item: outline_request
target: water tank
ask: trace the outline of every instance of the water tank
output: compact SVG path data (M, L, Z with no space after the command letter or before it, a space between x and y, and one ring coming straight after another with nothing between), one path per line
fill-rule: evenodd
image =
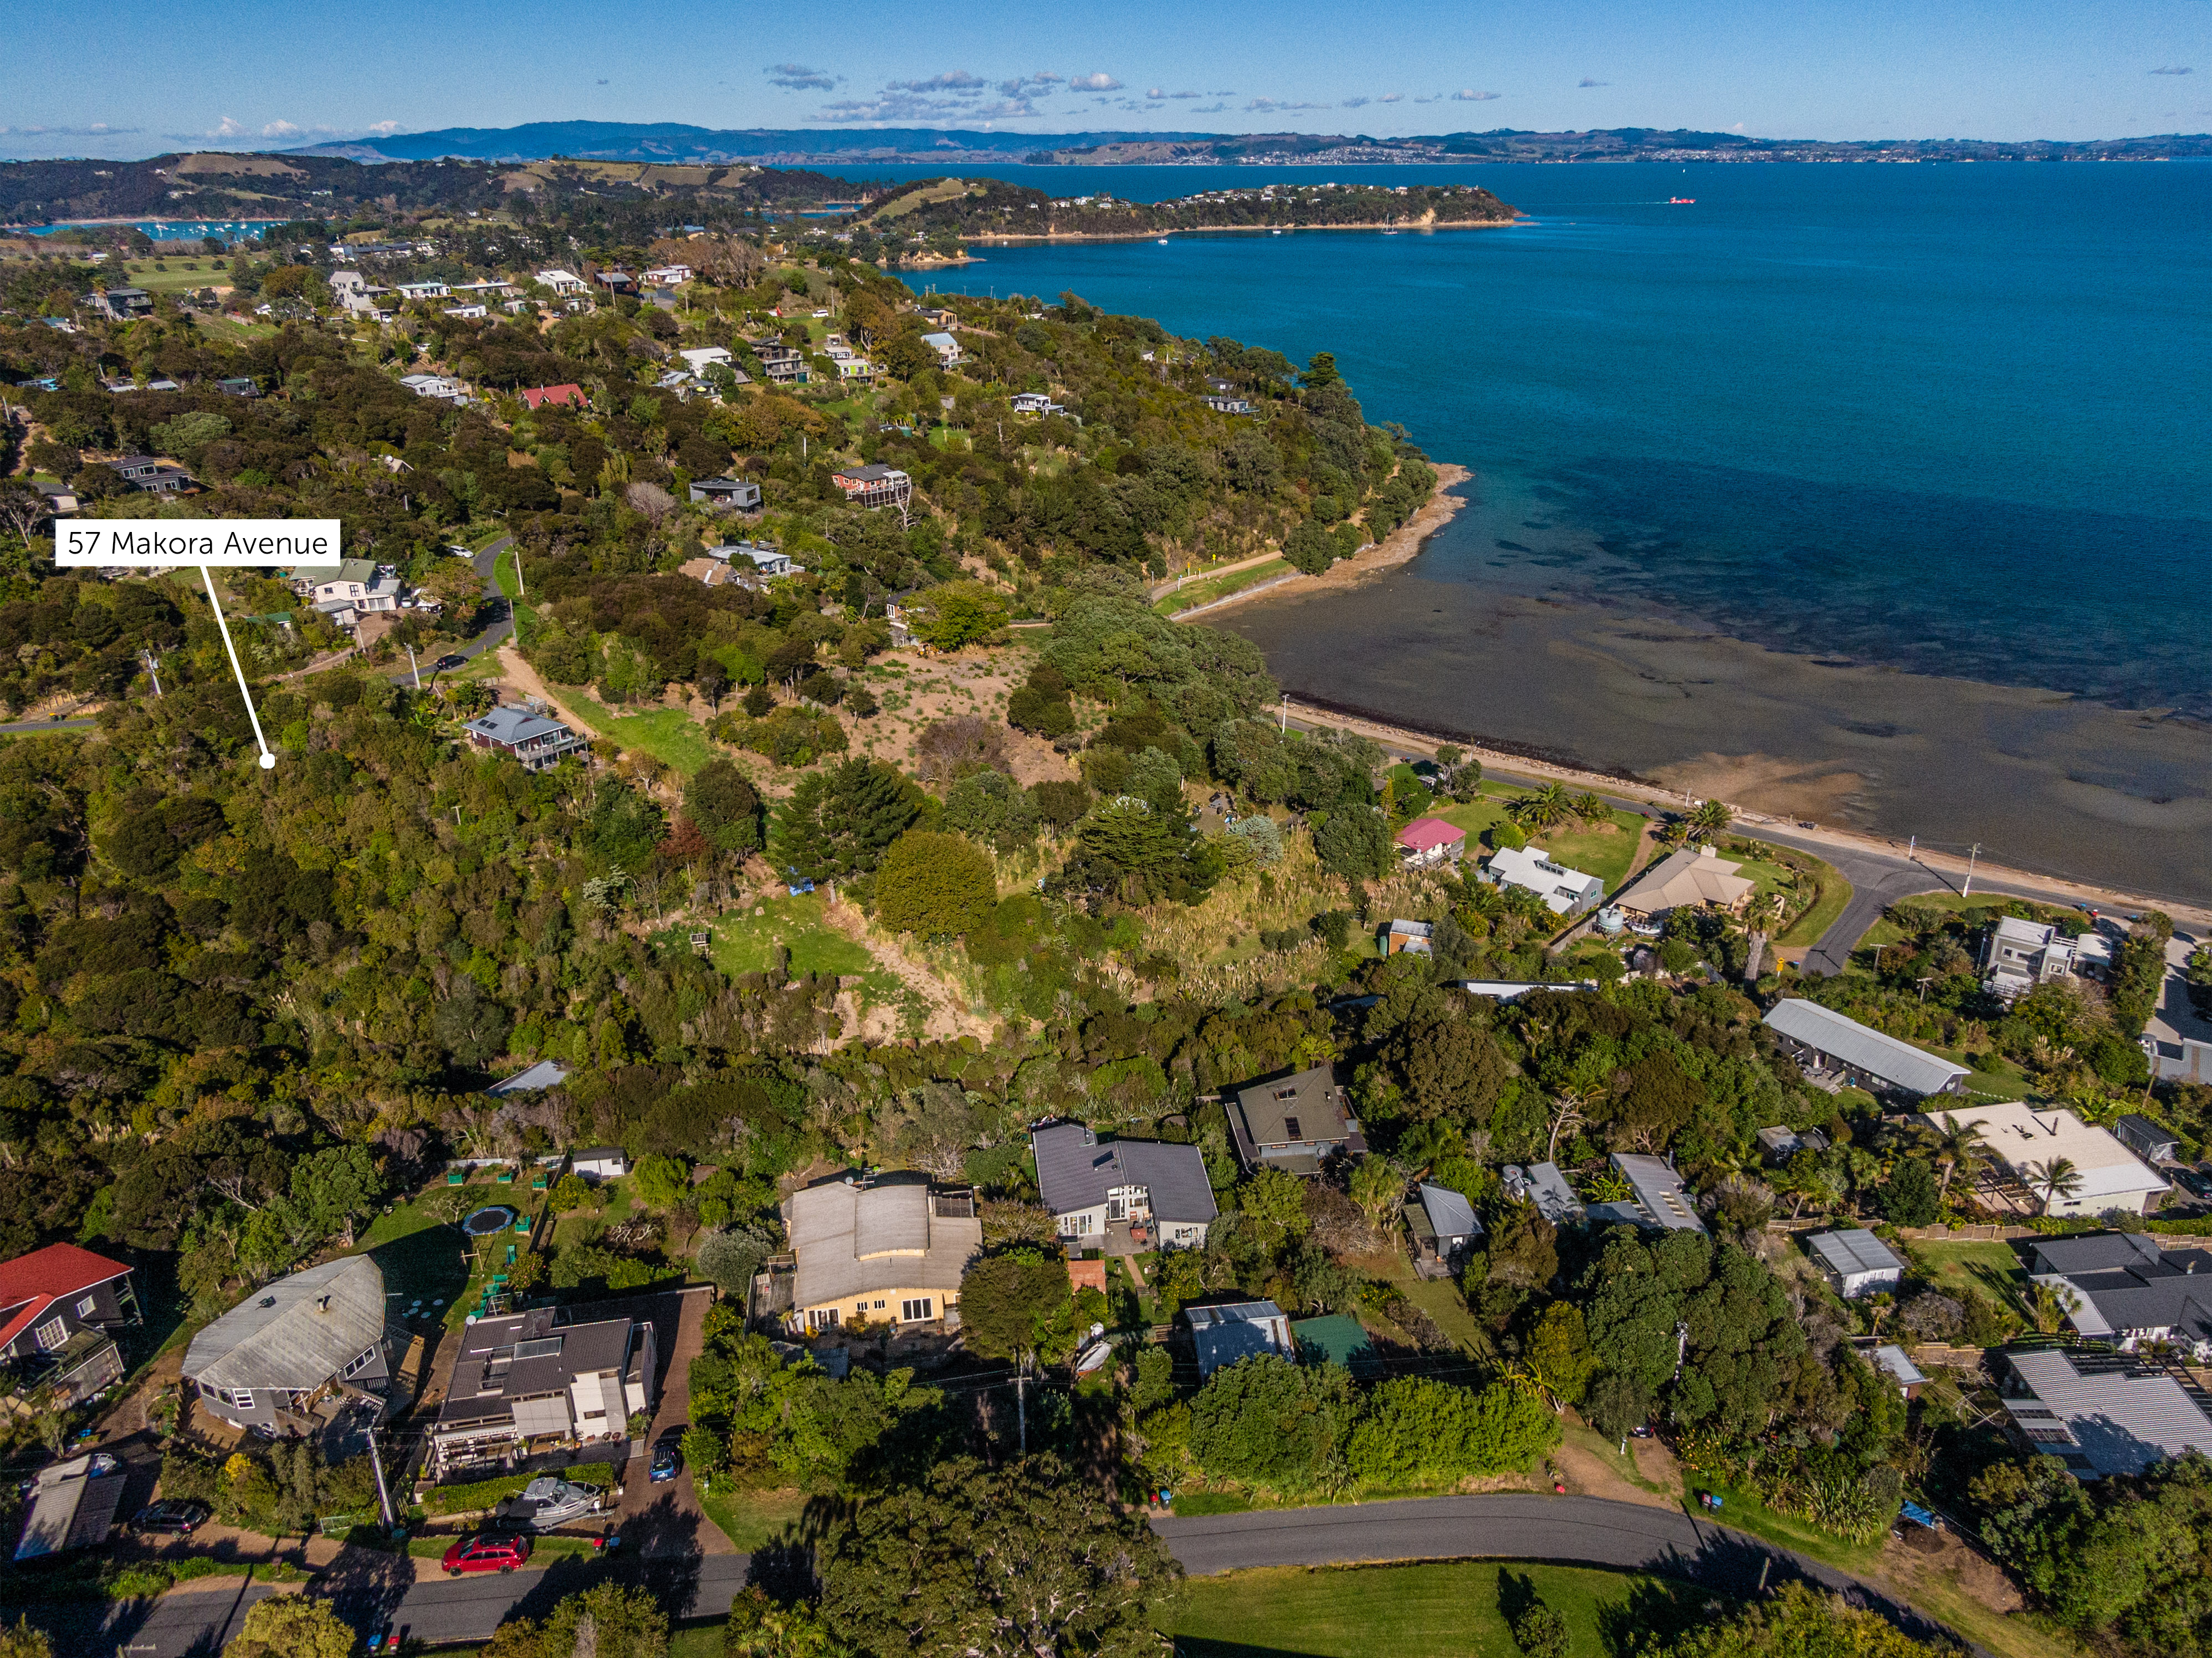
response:
M1624 912L1617 906L1608 906L1598 911L1595 920L1596 931L1607 936L1618 936L1623 932L1626 925Z

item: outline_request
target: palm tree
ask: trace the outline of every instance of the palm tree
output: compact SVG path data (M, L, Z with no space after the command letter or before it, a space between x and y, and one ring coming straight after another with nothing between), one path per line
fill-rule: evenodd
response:
M2057 1198L2072 1198L2079 1193L2084 1182L2081 1171L2070 1160L2063 1157L2054 1157L2042 1163L2028 1163L2022 1166L2021 1172L2028 1188L2041 1194L2046 1212L2051 1201Z
M1525 796L1516 802L1511 809L1515 820L1525 827L1546 829L1564 822L1575 815L1571 794L1564 783L1554 782L1535 793Z
M2026 1309L2031 1321L2039 1333L2057 1334L2066 1317L2080 1305L2079 1298L2070 1288L2060 1283L2039 1282L2033 1284L2024 1297Z
M1594 791L1583 791L1574 795L1571 804L1575 816L1588 824L1610 821L1610 810L1602 796Z
M1978 1122L1961 1123L1954 1114L1945 1114L1939 1128L1925 1128L1919 1132L1940 1169L1939 1198L1948 1197L1948 1187L1955 1175L1965 1174L1970 1180L1989 1166L1993 1157Z
M1732 811L1727 805L1717 799L1708 799L1700 803L1688 817L1687 823L1693 835L1701 837L1724 832L1732 823Z

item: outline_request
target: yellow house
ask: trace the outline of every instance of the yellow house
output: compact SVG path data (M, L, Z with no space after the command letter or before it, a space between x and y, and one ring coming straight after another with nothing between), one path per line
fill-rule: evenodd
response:
M945 1320L956 1323L960 1281L968 1266L981 1250L981 1232L972 1188L934 1190L923 1177L888 1176L872 1183L848 1175L794 1192L784 1207L796 1263L788 1327L804 1335L860 1322L911 1325Z

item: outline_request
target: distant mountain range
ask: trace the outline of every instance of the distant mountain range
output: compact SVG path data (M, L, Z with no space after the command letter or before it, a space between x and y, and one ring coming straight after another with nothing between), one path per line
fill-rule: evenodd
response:
M1762 139L1731 133L1630 128L1559 133L1501 130L1395 138L1350 135L1091 131L1054 135L933 129L802 130L714 130L681 124L539 122L506 129L456 128L313 146L289 153L374 161L426 161L455 156L505 163L554 157L640 162L792 166L1011 162L1073 165L1323 164L1465 161L2142 160L2212 155L2212 136L2200 134L2092 141L1885 140L1844 143L1806 139Z

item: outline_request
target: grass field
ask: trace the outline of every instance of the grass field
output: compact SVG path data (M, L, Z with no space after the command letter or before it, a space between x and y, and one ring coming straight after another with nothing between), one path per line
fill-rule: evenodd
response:
M1265 1569L1192 1579L1155 1617L1174 1642L1177 1658L1232 1658L1261 1653L1310 1655L1310 1658L1520 1658L1509 1617L1534 1597L1561 1613L1568 1628L1571 1658L1623 1651L1632 1633L1669 1634L1703 1617L1709 1594L1662 1579L1570 1567L1486 1562L1454 1562L1410 1565Z
M1540 846L1555 863L1601 878L1610 891L1623 882L1633 860L1644 819L1638 814L1614 811L1611 827L1575 825L1529 834L1530 846ZM1427 812L1468 832L1470 857L1475 856L1473 842L1493 825L1510 818L1510 804L1531 792L1518 788L1486 784L1480 799L1463 805L1440 801Z
M560 687L561 701L591 725L596 734L612 738L625 748L644 752L688 778L717 752L702 727L681 709L661 708L635 714L621 714L605 708L580 688Z
M384 1276L387 1295L392 1297L392 1321L427 1337L441 1323L456 1326L471 1303L468 1294L471 1275L464 1262L466 1242L457 1227L432 1217L420 1197L379 1217L359 1239L356 1252L370 1254ZM426 1313L409 1325L404 1321L406 1308L419 1297Z
M802 1515L807 1498L796 1489L765 1491L718 1491L700 1495L698 1502L711 1521L739 1551L754 1552L785 1537Z
M1255 585L1291 573L1293 567L1279 558L1221 575L1190 581L1158 601L1154 608L1161 616L1170 616L1225 597Z
M214 268L214 257L198 252L189 257L167 257L160 260L133 260L121 267L121 275L128 282L151 294L175 293L204 288L229 288L233 280L227 259L223 269ZM167 268L155 270L157 262Z
M2016 1309L2028 1280L2011 1246L2001 1241L1906 1241L1909 1256L1937 1288L1954 1294L1968 1284L1996 1298L2006 1306Z
M1820 886L1820 896L1811 908L1784 932L1777 944L1789 946L1814 944L1842 914L1852 897L1852 886L1832 865L1809 854L1801 853L1796 855L1813 866L1813 872Z
M768 970L775 947L780 944L790 950L793 974L861 975L863 999L872 1001L897 1001L903 988L895 975L880 966L865 947L823 921L826 897L817 893L766 899L751 910L726 914L712 923L711 960L730 976Z

